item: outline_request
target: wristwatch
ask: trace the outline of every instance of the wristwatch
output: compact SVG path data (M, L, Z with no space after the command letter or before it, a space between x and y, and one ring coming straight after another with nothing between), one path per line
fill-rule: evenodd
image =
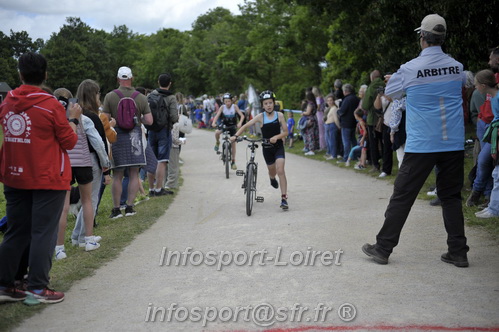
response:
M69 122L71 122L75 124L77 127L79 124L79 120L75 118L71 118L70 120L69 118Z

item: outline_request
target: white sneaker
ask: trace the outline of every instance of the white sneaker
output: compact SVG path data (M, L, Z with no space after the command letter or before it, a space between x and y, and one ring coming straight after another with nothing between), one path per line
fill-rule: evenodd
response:
M85 242L79 242L78 240L72 239L71 241L73 246L77 246L81 248L84 248L86 244ZM98 243L102 240L102 237L100 236L94 236L94 241Z
M303 155L310 156L315 155L315 152L313 151L309 151L307 152Z
M350 165L350 161L347 161L345 164L346 167L349 167Z
M67 254L66 256L64 245L60 245L55 247L55 260L61 260L67 258Z
M95 241L95 236L88 236L90 237L85 237L85 251L90 251L98 249L100 246L100 244L99 243Z
M484 213L488 212L488 207L484 208L483 210L476 212L475 213L476 217L477 216Z
M490 218L499 217L498 215L495 215L493 214L488 210L484 212L475 216L478 218L485 219Z
M435 189L432 191L427 192L427 195L430 196L436 196L437 194L437 189Z
M388 176L388 174L384 172L383 172L377 177L381 178L385 178L384 177Z
M332 160L336 159L332 156L328 156L327 158L326 156L326 160Z

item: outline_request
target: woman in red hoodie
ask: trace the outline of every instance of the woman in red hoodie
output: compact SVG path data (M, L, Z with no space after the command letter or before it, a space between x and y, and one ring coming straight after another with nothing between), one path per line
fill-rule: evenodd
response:
M41 302L50 303L61 302L65 294L48 289L49 274L59 219L63 206L66 193L70 189L71 167L66 150L73 148L77 141L76 129L77 119L81 113L81 108L78 104L70 105L68 114L69 122L64 108L52 95L47 93L40 88L46 77L47 62L42 55L30 52L19 57L19 69L22 85L9 93L6 99L0 106L0 123L3 127L4 139L0 154L0 180L4 185L4 192L7 203L7 211L8 227L0 248L0 302L24 300L26 293L14 287L14 276L22 254L29 245L29 269L27 281L28 291Z

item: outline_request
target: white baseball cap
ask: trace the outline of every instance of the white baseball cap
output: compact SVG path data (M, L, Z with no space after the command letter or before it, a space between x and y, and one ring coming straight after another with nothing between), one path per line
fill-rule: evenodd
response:
M416 31L420 32L421 30L424 31L430 32L437 35L444 35L446 32L447 26L446 28L446 23L445 19L437 14L430 14L425 17L421 22L421 26L415 29L414 31ZM444 29L438 28L436 27L439 25L443 26ZM436 31L435 28L436 28L438 29Z
M120 67L117 74L117 78L124 80L127 80L132 78L133 77L131 69L129 67L123 66L124 67Z

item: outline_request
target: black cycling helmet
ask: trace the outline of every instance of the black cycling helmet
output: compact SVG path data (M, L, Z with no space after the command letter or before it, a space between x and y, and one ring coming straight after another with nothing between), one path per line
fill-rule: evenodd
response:
M224 94L222 100L228 99L232 100L232 96L233 98L232 94L231 94L227 92L227 93Z
M275 103L275 95L272 91L268 90L264 90L266 91L261 92L259 96L260 102L263 103L263 101L267 99L272 99Z

